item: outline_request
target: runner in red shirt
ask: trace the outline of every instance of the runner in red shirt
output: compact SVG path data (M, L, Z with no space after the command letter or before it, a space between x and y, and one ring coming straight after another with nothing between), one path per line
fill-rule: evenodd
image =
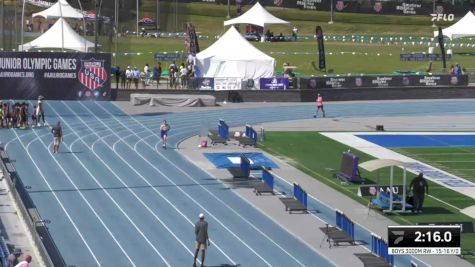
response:
M321 110L323 114L323 117L325 117L324 105L323 101L323 97L319 94L317 95L316 104L317 108L316 113L314 116L315 119L318 115L318 111Z

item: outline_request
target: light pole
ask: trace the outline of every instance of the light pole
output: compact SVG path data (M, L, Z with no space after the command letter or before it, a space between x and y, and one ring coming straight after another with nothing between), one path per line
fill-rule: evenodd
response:
M82 20L83 22L83 29L84 45L84 52L87 52L87 46L86 29L86 24L84 15L84 11L82 7L81 1L79 0L78 1L78 2L81 12L81 14L83 14Z
M334 16L333 9L333 0L331 0L331 4L330 15L330 21L327 23L332 24L333 24L333 14Z
M156 0L156 24L157 32L160 28L159 18L160 12L160 1L158 0Z
M433 14L436 14L435 1L436 0L433 0ZM435 19L432 24L432 27L436 27L435 23Z
M175 32L178 32L178 16L177 18L178 9L177 0L175 0Z
M139 32L139 0L137 0L136 3L136 35L138 38Z
M23 51L23 47L24 39L23 41L24 35L24 22L23 24L24 18L25 4L25 0L23 0L22 10L21 25L21 51Z
M229 19L230 19L230 0L228 0L227 7L227 14L226 18Z

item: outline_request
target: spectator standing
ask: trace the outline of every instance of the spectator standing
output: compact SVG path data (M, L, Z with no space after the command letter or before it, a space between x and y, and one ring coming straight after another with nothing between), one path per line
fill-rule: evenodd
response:
M32 260L32 256L28 255L26 255L25 260L20 262L16 265L14 266L17 267L29 267Z
M126 87L126 82L127 78L126 75L126 71L122 70L120 72L121 84L121 88L125 89Z
M317 106L316 113L314 116L315 119L318 115L319 110L321 110L323 114L323 117L325 117L324 105L323 98L320 94L317 94L316 105Z
M144 70L144 73L148 75L149 71L149 65L150 64L146 63L143 70Z
M162 143L162 147L166 149L168 133L171 127L170 126L165 119L162 123L160 126L160 134Z
M53 149L53 153L59 153L59 147L63 140L63 135L61 126L59 121L58 121L57 125L53 127L51 131L53 135L54 139Z
M126 72L127 84L126 88L129 89L130 89L132 81L133 75L133 73L130 67L131 66L128 66Z
M297 39L298 30L296 26L294 26L292 30L292 39L294 42L298 40Z
M425 194L429 194L429 191L428 184L424 177L423 178L423 173L419 173L419 175L412 180L409 186L409 193L412 189L413 195L413 213L422 213L423 204L424 200Z
M187 75L188 73L187 68L186 68L184 63L182 63L180 67L180 79L181 87L182 89L186 88L187 84Z
M205 258L205 254L207 246L210 246L210 243L208 233L208 223L204 218L204 214L200 212L199 216L199 220L195 225L196 248L194 256L194 266L196 266L196 260L199 252L201 249L201 265L204 266Z
M3 108L4 106L1 100L0 101L0 128L3 128L4 126L4 108Z
M45 121L44 110L43 105L44 97L40 95L38 98L36 114L37 118L37 125L38 127L43 126L45 126ZM40 124L41 122L42 120L42 124Z
M120 88L119 87L120 75L121 77L121 71L119 66L117 66L115 73L116 85L116 89Z
M15 248L13 253L9 255L7 259L8 263L8 266L6 267L15 267L19 262L19 258L22 254L22 253L21 249L17 247L18 248Z
M133 74L133 80L135 85L135 89L138 89L139 80L140 76L140 73L137 67L134 67Z
M161 64L160 62L154 67L153 72L153 78L156 82L157 86L157 90L159 88L159 84L161 75L162 68L161 70Z

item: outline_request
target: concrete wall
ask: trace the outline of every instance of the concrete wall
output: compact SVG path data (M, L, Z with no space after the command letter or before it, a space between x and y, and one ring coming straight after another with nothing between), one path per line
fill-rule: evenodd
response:
M230 91L211 91L189 90L158 90L154 89L144 90L126 90L122 89L117 91L117 96L115 100L122 101L130 101L130 93L163 94L190 94L211 95L215 96L217 102L221 102L225 100L229 102L308 102L315 101L317 92L323 95L326 101L341 101L364 100L385 100L408 99L443 99L466 98L475 98L475 86L469 87L446 87L428 88L424 87L416 88L368 88L346 89L297 90L273 91L246 90Z

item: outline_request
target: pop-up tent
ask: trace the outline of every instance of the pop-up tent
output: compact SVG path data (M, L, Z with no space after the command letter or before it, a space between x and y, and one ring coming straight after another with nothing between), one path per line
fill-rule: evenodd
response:
M466 37L475 36L475 16L470 10L465 16L454 24L442 30L442 34L447 37L451 39L454 39ZM438 37L438 31L434 31L434 37Z
M61 17L49 30L34 40L23 45L19 45L19 50L26 50L44 48L61 48L85 52L90 48L94 48L94 43L86 40L73 30L69 24Z
M209 47L196 55L200 76L205 77L240 78L244 80L253 79L257 86L259 78L268 77L272 77L274 73L275 59L260 51L243 38L234 27L230 27L230 29L218 40Z
M246 12L240 16L226 21L224 21L224 26L232 25L237 24L251 24L263 27L268 24L286 24L290 23L274 16L261 6L258 1L253 7Z
M264 33L266 25L273 24L289 24L289 22L285 21L274 16L261 6L258 1L253 7L239 17L224 21L224 26L232 25L237 24L250 24L259 26L264 28ZM265 40L262 38L262 42Z
M66 0L59 0L59 1L47 9L37 13L33 13L32 17L42 17L46 19L63 17L70 18L75 18L82 19L84 16L81 12L77 10L70 6Z

